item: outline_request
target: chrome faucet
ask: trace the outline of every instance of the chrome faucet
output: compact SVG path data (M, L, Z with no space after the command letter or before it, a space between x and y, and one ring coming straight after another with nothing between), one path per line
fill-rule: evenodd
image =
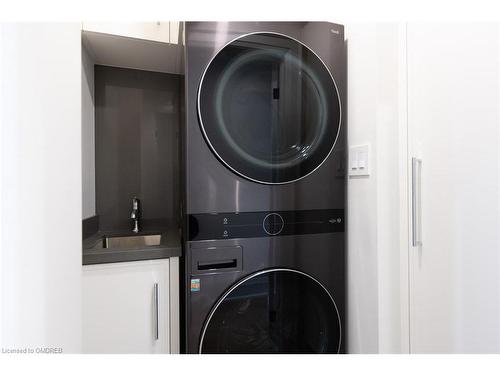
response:
M139 222L141 213L140 212L140 201L137 197L133 197L133 208L130 216L133 221L133 227L132 231L136 233L140 232L140 224Z

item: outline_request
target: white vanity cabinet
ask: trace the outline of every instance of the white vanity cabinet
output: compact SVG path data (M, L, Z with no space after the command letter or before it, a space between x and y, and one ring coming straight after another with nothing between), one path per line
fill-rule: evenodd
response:
M92 265L83 266L83 353L179 353L179 345L178 258Z

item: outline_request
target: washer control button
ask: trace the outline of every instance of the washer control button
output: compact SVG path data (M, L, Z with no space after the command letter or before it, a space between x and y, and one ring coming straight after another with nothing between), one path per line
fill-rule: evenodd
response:
M277 235L282 231L284 226L284 221L280 214L275 213L271 213L267 215L266 215L263 221L263 228L265 232L269 235Z

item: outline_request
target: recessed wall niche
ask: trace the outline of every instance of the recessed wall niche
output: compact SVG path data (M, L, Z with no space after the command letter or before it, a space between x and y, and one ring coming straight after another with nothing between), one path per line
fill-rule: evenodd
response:
M172 222L177 222L179 217L179 138L181 102L183 86L183 75L164 73L95 65L95 162L96 184L96 213L99 217L99 230L118 230L130 228L130 215L132 208L132 199L135 195L141 200L142 222L145 229Z

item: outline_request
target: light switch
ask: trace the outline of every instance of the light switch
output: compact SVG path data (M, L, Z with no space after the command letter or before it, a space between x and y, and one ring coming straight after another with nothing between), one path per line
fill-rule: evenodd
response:
M364 154L359 155L361 156L358 160L358 168L361 169L365 169L366 165L365 157Z
M370 164L369 158L370 152L370 148L368 144L364 144L366 145L352 146L349 149L349 176L369 176L370 172L369 168Z
M351 161L351 169L356 170L358 167L358 161L356 157L353 157Z

